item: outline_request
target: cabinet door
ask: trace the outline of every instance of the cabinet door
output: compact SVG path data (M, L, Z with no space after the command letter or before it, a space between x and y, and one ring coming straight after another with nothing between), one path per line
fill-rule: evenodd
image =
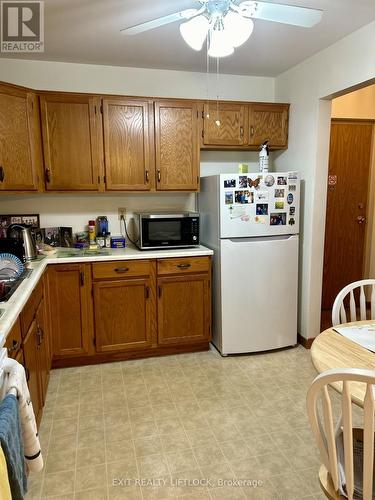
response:
M203 123L203 145L232 146L241 146L246 144L245 133L247 129L247 106L234 103L218 103L204 104Z
M35 316L37 329L37 355L39 376L40 392L41 400L43 407L45 402L45 397L48 385L50 366L48 343L48 337L47 324L45 310L45 302L43 298L39 305Z
M36 191L41 185L42 161L38 104L36 94L4 85L0 85L0 191Z
M27 333L23 343L24 364L31 400L33 404L33 408L38 423L40 419L42 406L42 402L40 392L39 378L37 356L37 325L34 319Z
M95 97L58 94L46 95L41 97L41 107L44 153L46 190L98 190L100 178L102 157L102 141L100 107L100 99Z
M260 104L252 103L249 107L249 144L260 146L264 141L269 140L269 146L275 148L286 148L288 143L288 127L289 105L285 104Z
M149 190L154 183L154 167L151 152L149 118L149 105L148 101L103 99L103 108L104 138L106 190Z
M96 343L96 351L101 352L146 348L151 347L152 341L152 309L155 303L150 279L132 279L128 280L94 282L94 300Z
M157 190L197 190L199 186L199 160L200 154L198 136L198 108L196 102L174 101L155 102L155 136Z
M162 345L167 344L179 344L209 341L210 335L210 307L209 274L203 275L195 275L158 278L158 343Z
M91 300L90 279L90 265L78 264L72 264L68 265L53 265L49 271L49 303L51 322L51 331L53 350L53 356L66 357L87 354L89 346L89 301Z

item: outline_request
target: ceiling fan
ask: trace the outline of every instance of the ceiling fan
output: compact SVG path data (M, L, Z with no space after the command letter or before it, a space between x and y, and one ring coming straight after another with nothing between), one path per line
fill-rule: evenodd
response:
M282 4L251 0L247 0L237 3L231 0L200 0L200 8L188 9L168 15L121 30L124 35L135 35L177 21L185 21L180 26L180 33L188 45L195 50L200 51L207 37L208 45L208 54L212 57L224 57L234 53L234 48L241 45L250 37L254 26L253 19L258 19L304 27L311 27L320 22L322 15L322 10Z

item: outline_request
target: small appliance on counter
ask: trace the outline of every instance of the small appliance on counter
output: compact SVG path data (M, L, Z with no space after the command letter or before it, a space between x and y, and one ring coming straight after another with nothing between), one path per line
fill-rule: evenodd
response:
M31 227L27 225L21 224L11 224L7 230L7 238L14 239L22 241L24 250L24 257L26 261L31 261L37 259L37 249L36 245L35 236Z
M25 256L25 252L23 242L24 241L20 239L10 238L0 238L0 254L5 253L12 254L16 256L22 263L26 262Z
M135 242L139 249L146 250L170 248L182 248L195 247L199 246L199 213L195 212L163 212L143 212L134 214L135 230L137 236Z

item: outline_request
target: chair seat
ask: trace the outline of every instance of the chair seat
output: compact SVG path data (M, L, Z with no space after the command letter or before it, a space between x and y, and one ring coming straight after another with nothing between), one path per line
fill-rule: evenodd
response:
M328 471L324 465L321 465L319 472L319 477L320 485L325 495L331 500L347 500L335 490L332 482L331 477Z

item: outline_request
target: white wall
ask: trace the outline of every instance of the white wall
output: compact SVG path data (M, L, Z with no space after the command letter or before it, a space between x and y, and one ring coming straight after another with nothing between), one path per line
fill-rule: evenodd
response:
M320 330L320 313L326 201L326 187L328 164L331 105L330 101L321 99L339 96L346 89L354 89L364 82L370 83L375 77L375 23L371 23L355 32L276 78L276 100L291 102L291 109L288 150L277 155L276 166L282 170L295 169L300 171L303 179L303 201L300 278L299 332L306 338L316 337Z
M0 59L0 80L41 90L99 93L141 96L150 96L205 99L209 97L215 99L217 95L216 76L211 74L210 83L210 95L207 97L207 82L205 73L120 67L56 62ZM219 84L219 99L238 100L248 100L274 102L274 78L233 75L220 75Z

